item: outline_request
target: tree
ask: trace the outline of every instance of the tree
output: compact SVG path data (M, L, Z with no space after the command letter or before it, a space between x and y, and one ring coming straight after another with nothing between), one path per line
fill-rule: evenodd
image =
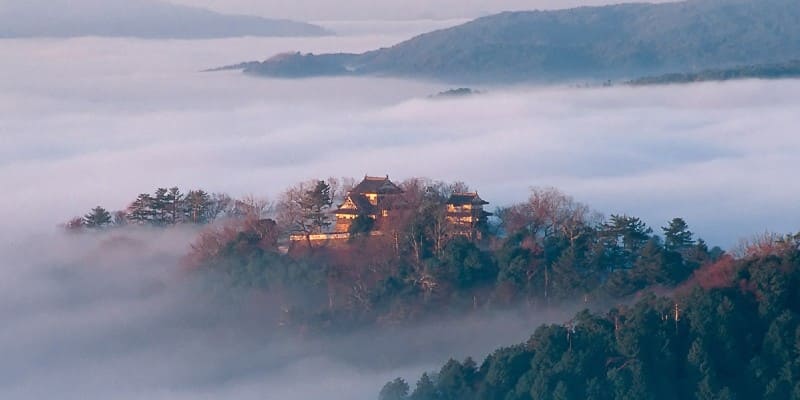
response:
M220 217L229 216L234 203L233 199L228 195L224 193L215 193L210 195L208 213L208 222L213 221Z
M192 190L187 193L185 200L186 207L185 208L187 220L195 224L203 224L209 222L212 205L211 198L208 193L202 190Z
M460 236L450 241L443 249L440 261L441 265L441 271L438 275L452 282L460 289L468 289L474 286L495 282L497 275L497 268L490 255L480 250L475 244L464 237Z
M438 400L439 398L438 391L435 383L428 373L423 373L416 385L415 389L410 397L413 400Z
M375 220L368 216L360 215L355 218L351 224L349 228L349 232L352 237L369 234L372 230L375 224Z
M122 210L120 210L113 213L113 225L118 227L122 226L127 225L128 221L129 221L127 212Z
M178 187L170 188L158 188L153 195L152 200L151 207L153 211L153 222L157 225L170 225L177 224L180 220L182 212L183 195Z
M637 255L642 248L647 244L651 237L652 231L640 218L623 215L612 215L609 221L604 222L600 227L599 233L602 249L604 263L611 272L619 268L628 269L632 267Z
M688 228L688 224L681 218L674 218L669 224L668 226L661 228L665 236L664 241L665 248L669 251L680 251L688 248L694 245L693 233Z
M584 204L576 201L571 197L554 188L533 188L527 201L499 210L498 215L501 221L501 227L510 235L522 232L541 241L545 240L554 235L561 235L572 243L578 239L588 226L601 217Z
M92 229L99 229L103 228L107 226L111 223L112 219L111 214L107 210L100 206L96 206L98 207L93 208L90 213L85 215L83 220L86 227Z
M437 385L442 393L442 399L451 400L466 400L474 398L474 386L477 373L475 363L469 358L463 363L451 359L440 370L437 381Z
M168 201L165 206L167 213L167 222L170 224L176 224L180 222L183 216L184 195L177 186L169 189L166 200Z
M153 198L147 192L139 195L135 201L128 207L128 219L132 222L140 224L143 224L152 222L154 217L153 204Z
M331 186L324 181L320 180L311 188L306 191L301 201L301 206L304 212L304 217L307 221L313 232L319 233L332 224L330 216L328 212L332 205Z
M170 202L169 195L169 190L165 188L158 188L154 193L151 204L152 216L152 222L156 225L166 225L168 222L168 207Z
M298 184L288 189L282 194L277 207L278 221L287 232L305 235L310 249L311 245L310 235L319 233L331 225L329 210L333 204L330 185L320 180L316 180Z
M409 386L407 382L400 378L395 379L395 380L388 383L384 386L380 392L379 396L379 400L403 400L407 399L409 392Z
M64 224L64 228L68 231L73 232L81 231L84 227L84 218L82 217L74 217Z

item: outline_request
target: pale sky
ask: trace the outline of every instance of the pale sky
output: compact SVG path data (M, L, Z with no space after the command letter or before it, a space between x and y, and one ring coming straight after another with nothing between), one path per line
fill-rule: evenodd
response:
M474 17L509 10L521 10L567 8L584 5L599 5L624 2L626 0L377 0L206 0L169 0L174 3L198 6L229 13L255 14L263 16L307 20L399 19L414 19L427 18L436 19ZM668 0L650 0L650 2L665 2Z

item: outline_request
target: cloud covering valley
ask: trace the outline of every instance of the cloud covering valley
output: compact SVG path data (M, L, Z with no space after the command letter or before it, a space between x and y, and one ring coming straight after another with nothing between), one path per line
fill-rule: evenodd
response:
M189 275L178 266L196 232L189 229L152 232L121 230L109 237L63 235L56 225L99 204L121 210L138 194L162 186L201 187L207 190L274 197L288 185L308 178L389 174L396 180L414 176L466 181L496 207L524 199L530 186L555 186L604 213L626 213L642 217L656 229L676 215L686 218L693 230L712 244L730 246L740 237L766 230L785 232L798 230L800 185L795 177L799 152L800 81L748 81L662 87L573 88L569 87L481 88L486 94L461 99L431 100L427 96L449 88L435 83L380 79L271 80L251 78L235 72L199 73L202 69L283 51L361 51L394 43L442 22L392 24L386 32L361 35L368 25L351 27L347 36L310 39L236 39L201 41L158 41L88 38L64 40L2 40L4 56L0 83L0 213L0 398L13 399L56 397L62 399L262 399L372 399L383 382L397 376L414 377L452 357L481 356L497 346L522 341L542 322L561 321L573 311L521 318L513 314L453 321L393 332L363 332L349 337L299 338L277 331L270 303L253 292L220 290L213 277Z
M524 199L529 186L555 186L605 213L625 213L641 216L656 228L672 217L685 216L696 232L714 244L729 246L741 237L767 229L782 232L798 228L797 201L800 186L793 177L800 141L793 131L799 120L798 81L749 81L662 87L569 88L565 87L489 88L484 96L435 102L426 96L448 88L438 84L385 79L352 79L274 80L250 78L235 72L199 73L201 69L238 59L260 47L266 56L291 47L315 52L337 48L355 50L394 41L393 35L287 40L239 39L216 41L150 41L97 39L4 41L10 56L0 80L0 184L10 189L0 202L1 217L19 229L35 232L47 229L98 204L114 209L124 208L136 194L161 186L202 187L211 191L276 196L285 186L311 177L376 175L389 174L396 179L417 176L466 181L496 206Z

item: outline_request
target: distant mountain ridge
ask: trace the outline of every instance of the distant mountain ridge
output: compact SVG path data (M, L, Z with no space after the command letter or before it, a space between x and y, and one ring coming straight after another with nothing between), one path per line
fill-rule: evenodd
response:
M253 16L222 14L200 8L179 5L157 0L0 0L0 38L57 37L76 37L85 36L193 39L247 36L318 36L331 33L316 25L286 20L270 19Z
M246 73L282 77L353 75L375 75L432 79L448 81L503 82L564 80L593 78L600 79L617 79L679 71L690 72L749 64L777 63L800 58L800 5L797 0L690 0L685 2L653 4L640 3L550 11L508 12L481 18L462 25L421 35L394 46L359 54L285 54L245 68Z

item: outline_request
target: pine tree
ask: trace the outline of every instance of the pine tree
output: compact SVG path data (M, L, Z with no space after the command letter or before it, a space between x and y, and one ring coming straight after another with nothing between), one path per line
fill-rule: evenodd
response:
M167 216L167 223L174 224L181 222L183 216L184 200L184 195L178 187L171 187L167 195L167 202L166 206Z
M107 210L100 206L96 206L98 207L93 208L90 213L84 216L84 226L91 229L99 229L103 228L107 226L111 223L112 219L111 214Z
M327 212L332 205L331 187L326 182L319 180L314 187L306 191L301 201L301 206L303 209L304 217L307 221L307 225L310 226L313 232L320 232L331 225L330 217Z
M413 400L436 400L439 398L437 389L435 384L431 378L427 373L423 373L423 374L417 383L415 389L410 397Z
M409 386L402 378L398 378L388 383L384 386L380 392L379 396L379 400L403 400L407 399L409 392Z
M666 249L670 251L678 251L689 248L695 244L693 237L693 233L688 229L688 224L681 218L676 218L671 221L667 227L662 227L665 236L665 240L664 244Z
M191 222L197 224L203 224L208 222L212 206L210 195L202 190L193 190L188 192L185 199L185 207L186 219Z
M156 225L166 225L168 222L168 208L170 203L169 192L167 188L158 188L152 197L151 210L152 208L152 222Z
M151 223L154 217L153 204L153 198L148 194L144 193L139 195L135 201L128 207L128 218L131 222L141 224Z

